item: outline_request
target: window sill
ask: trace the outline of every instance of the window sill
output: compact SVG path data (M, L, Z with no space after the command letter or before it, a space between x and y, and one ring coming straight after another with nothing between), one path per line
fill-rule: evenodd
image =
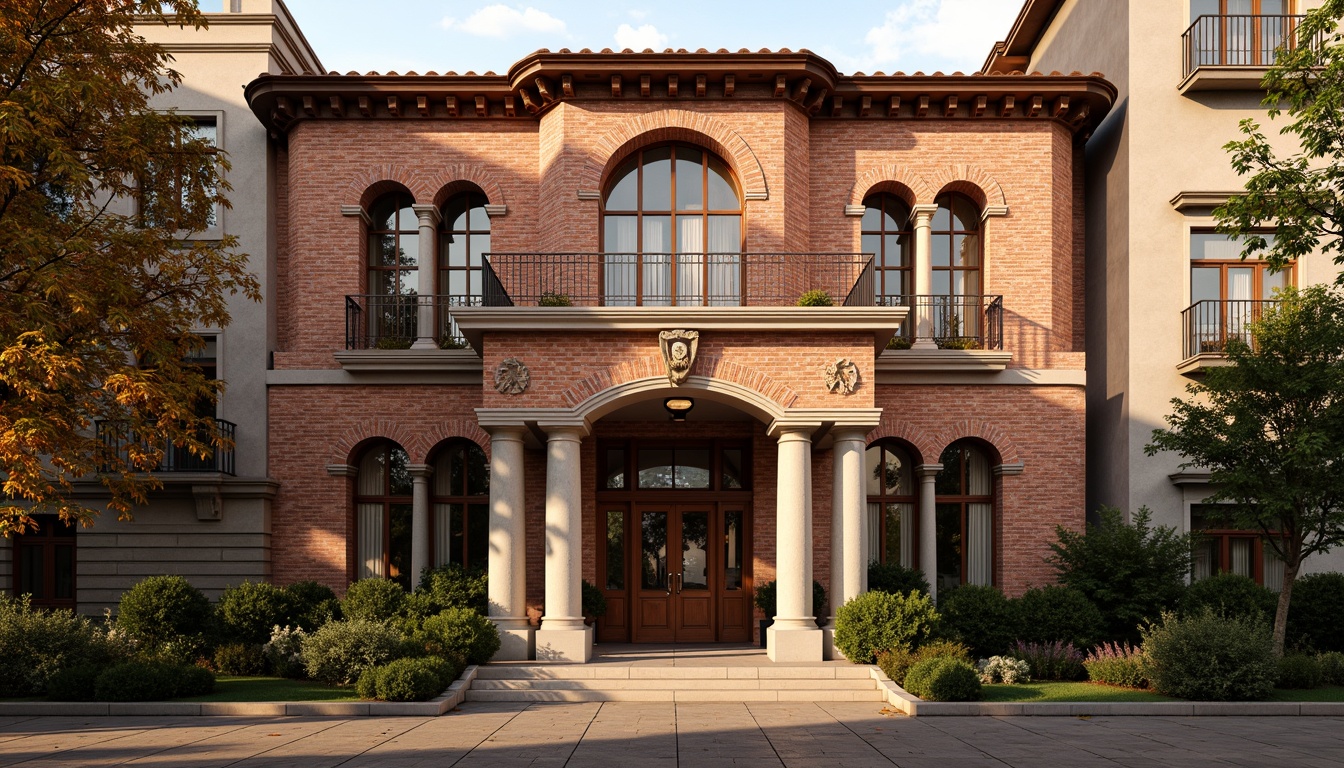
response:
M334 353L335 359L347 372L474 372L479 374L481 369L481 359L475 351L470 349L452 350L434 349L372 350L342 350Z

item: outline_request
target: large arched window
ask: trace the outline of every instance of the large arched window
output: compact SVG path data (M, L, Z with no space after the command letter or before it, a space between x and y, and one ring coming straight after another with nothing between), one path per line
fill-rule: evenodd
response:
M413 199L407 193L391 193L379 198L370 209L371 223L369 227L366 318L371 343L393 347L408 347L417 335L417 315L414 297L418 294L418 267L419 247L418 218L412 209Z
M486 211L487 198L479 192L467 192L452 196L443 207L439 235L439 258L438 293L445 296L449 305L477 305L481 303L488 269L486 256L491 248L490 219ZM450 313L442 308L438 314L439 324L437 339L441 348L466 348L466 342Z
M641 150L625 161L613 174L603 201L604 300L607 305L691 305L734 306L740 304L741 289L742 203L727 163L705 150L687 144L668 144Z
M940 460L943 468L936 477L935 488L937 578L939 591L965 584L988 585L992 583L993 549L993 488L990 461L986 452L973 442L964 440L952 444L943 451Z
M483 450L475 443L465 440L452 440L438 451L433 464L433 488L434 562L435 566L456 563L470 570L483 569L487 566L489 526L488 499L490 476L488 462Z
M934 297L933 314L933 335L943 345L971 344L982 337L981 294L982 241L980 227L980 213L975 203L963 195L955 193L945 193L936 197L937 209L932 220L931 233L932 291Z
M406 451L394 443L383 442L374 445L365 451L359 462L355 498L357 537L356 579L385 577L397 581L409 590L412 586L411 562L412 552L412 484Z
M913 264L913 239L909 206L900 198L890 193L879 193L864 199L865 210L861 227L861 249L864 254L874 254L874 272L877 297L903 297L914 293L912 270Z
M914 567L916 500L913 472L914 463L909 452L897 443L888 441L874 444L867 449L865 481L868 513L869 556L872 561L895 562L905 567Z

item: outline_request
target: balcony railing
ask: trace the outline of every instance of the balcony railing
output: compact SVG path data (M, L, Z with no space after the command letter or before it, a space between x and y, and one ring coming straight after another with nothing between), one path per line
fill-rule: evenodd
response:
M230 475L235 475L234 452L233 448L223 449L217 448L208 456L203 458L182 447L169 445L165 447L160 464L151 471L164 473L187 472L215 472ZM118 454L124 456L126 445L135 438L120 434L110 422L101 421L96 424L96 433L99 439L116 450ZM235 423L221 419L214 419L218 434L232 445L235 438L237 427Z
M452 316L453 307L491 305L487 297L463 295L346 295L346 349L408 349L418 336L420 306L427 304L437 326L432 338L441 349L464 349L467 345Z
M1187 77L1201 66L1246 67L1268 67L1274 64L1277 51L1281 48L1292 48L1298 44L1296 30L1304 16L1297 15L1208 15L1198 17L1183 34L1184 67L1182 77ZM1312 44L1320 44L1320 39Z
M1253 342L1250 325L1261 317L1264 311L1279 302L1271 300L1201 300L1182 311L1182 323L1184 334L1183 358L1187 360L1201 354L1225 354L1228 339L1237 338L1249 344Z
M906 349L921 341L930 341L940 349L970 349L1001 350L1003 346L1003 304L1001 295L892 295L877 298L876 303L881 306L901 306L911 308L897 338L889 344L889 348Z

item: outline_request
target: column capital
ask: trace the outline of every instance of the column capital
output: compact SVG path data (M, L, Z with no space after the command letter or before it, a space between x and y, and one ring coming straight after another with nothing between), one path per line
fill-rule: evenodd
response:
M835 442L848 441L866 442L867 435L871 428L866 427L844 426L838 426L833 429L831 433Z
M492 442L523 442L528 431L526 428L520 425L500 425L498 426L484 426L483 428L490 436Z
M434 469L432 465L426 464L407 464L408 473L414 480L426 480L433 475Z
M411 208L418 218L419 226L424 226L437 227L442 218L440 211L436 206L424 204L413 204Z
M927 223L937 211L939 206L935 204L919 204L911 207L912 216L916 219L917 226L922 218Z
M926 464L915 465L914 472L921 477L933 477L943 470L944 466L940 463Z
M586 424L563 423L559 424L538 423L538 427L547 434L547 442L569 440L579 442L591 432Z

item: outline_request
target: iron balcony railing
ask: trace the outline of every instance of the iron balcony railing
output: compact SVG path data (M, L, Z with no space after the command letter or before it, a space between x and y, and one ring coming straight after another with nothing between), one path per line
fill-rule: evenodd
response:
M921 341L930 341L940 349L970 349L1001 350L1003 346L1003 304L1001 295L891 295L877 298L877 305L911 308L898 335L889 344L889 348L906 349Z
M215 472L235 476L234 448L230 447L225 449L215 448L208 457L199 457L184 447L169 445L164 448L163 457L159 465L151 471L167 473L182 472ZM134 436L127 436L111 422L101 421L96 423L96 434L101 441L113 448L120 455L125 455L126 445L135 440ZM236 435L237 425L231 421L215 418L217 433L232 446Z
M435 329L430 338L442 349L463 349L468 346L452 315L453 307L490 305L484 296L458 295L427 295L346 295L346 349L408 349L417 338L422 307L427 307Z
M1201 66L1225 66L1268 67L1274 64L1277 51L1282 48L1294 48L1298 43L1296 31L1303 17L1299 15L1205 15L1197 18L1183 34L1184 67L1182 77L1187 77ZM1316 39L1311 44L1318 45L1323 41Z
M1182 324L1184 331L1183 359L1189 359L1201 354L1224 354L1229 339L1237 338L1249 345L1253 343L1250 325L1261 317L1266 309L1275 306L1279 302L1272 300L1205 300L1196 302L1182 312Z

